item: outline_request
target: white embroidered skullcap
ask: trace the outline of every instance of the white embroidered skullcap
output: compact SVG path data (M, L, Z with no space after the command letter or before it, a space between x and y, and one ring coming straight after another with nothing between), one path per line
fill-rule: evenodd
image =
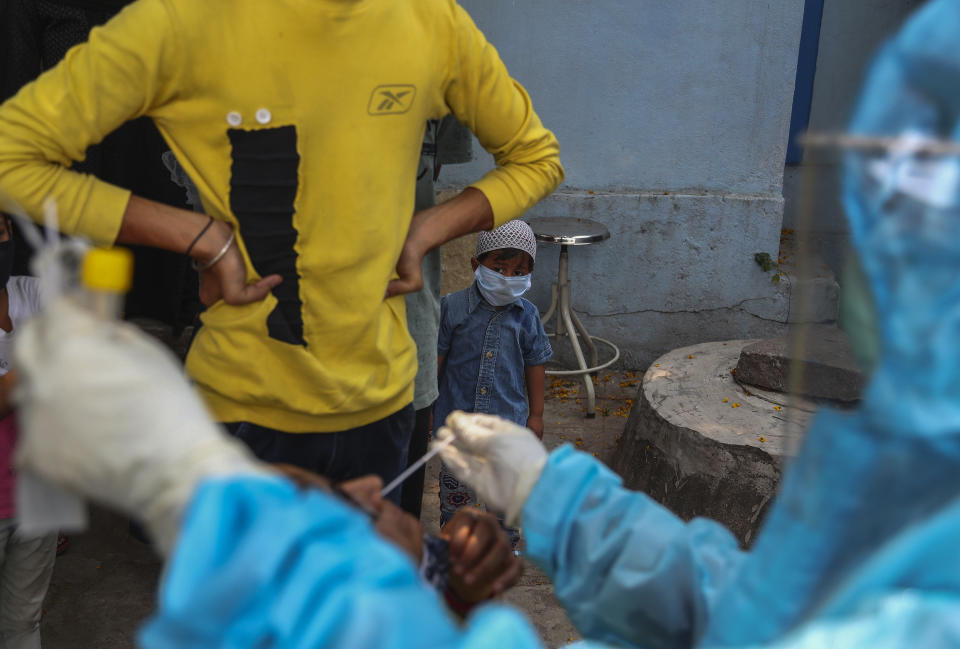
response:
M476 254L478 258L483 254L490 251L508 248L514 248L528 253L535 262L537 247L537 242L531 227L525 222L521 220L512 220L499 227L489 231L481 231L478 236Z

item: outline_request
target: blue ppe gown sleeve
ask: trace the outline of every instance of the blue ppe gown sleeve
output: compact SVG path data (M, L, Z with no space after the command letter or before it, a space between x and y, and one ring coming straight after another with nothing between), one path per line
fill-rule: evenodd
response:
M186 515L181 534L161 584L157 613L140 633L139 645L146 649L316 649L320 647L404 649L492 647L527 649L541 646L534 631L521 615L503 606L489 605L477 609L462 628L453 622L436 593L420 580L410 559L377 535L367 518L319 490L304 492L280 478L238 478L209 481L200 486Z
M743 556L732 533L718 523L700 518L686 523L643 494L624 489L620 478L598 461L565 445L552 453L524 509L523 520L528 556L552 578L557 596L584 638L620 646L636 646L648 649L692 647L704 629L716 594L735 576Z

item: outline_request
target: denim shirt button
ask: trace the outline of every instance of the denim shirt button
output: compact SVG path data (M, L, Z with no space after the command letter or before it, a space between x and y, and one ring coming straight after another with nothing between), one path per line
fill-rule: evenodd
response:
M493 357L493 352L491 351L487 351L486 354L486 358L490 359L491 358Z
M487 392L487 388L486 387L482 387L480 390L480 394L484 396Z

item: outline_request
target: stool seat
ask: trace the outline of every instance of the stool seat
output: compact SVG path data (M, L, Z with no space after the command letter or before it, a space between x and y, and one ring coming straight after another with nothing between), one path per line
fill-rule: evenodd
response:
M528 220L537 241L560 245L557 281L551 288L551 305L542 318L545 327L552 317L556 315L556 328L552 336L557 340L564 335L568 338L577 361L577 369L547 370L545 374L555 376L582 376L587 397L587 418L595 417L595 391L591 376L601 369L608 367L618 360L620 355L619 348L610 341L590 335L571 306L572 283L569 277L568 247L587 245L604 241L610 237L608 229L601 223L592 220L574 217L542 217ZM596 343L604 344L612 350L613 357L600 364ZM581 339L591 355L589 366L580 343Z
M547 243L578 246L601 242L609 238L610 234L607 228L601 223L587 219L572 217L543 217L529 220L529 224L533 230L537 240Z

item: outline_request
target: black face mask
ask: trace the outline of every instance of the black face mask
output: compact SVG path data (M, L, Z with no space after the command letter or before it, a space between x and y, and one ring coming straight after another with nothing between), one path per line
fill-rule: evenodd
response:
M0 288L5 287L10 277L12 270L14 258L14 242L12 239L4 242L0 242Z

